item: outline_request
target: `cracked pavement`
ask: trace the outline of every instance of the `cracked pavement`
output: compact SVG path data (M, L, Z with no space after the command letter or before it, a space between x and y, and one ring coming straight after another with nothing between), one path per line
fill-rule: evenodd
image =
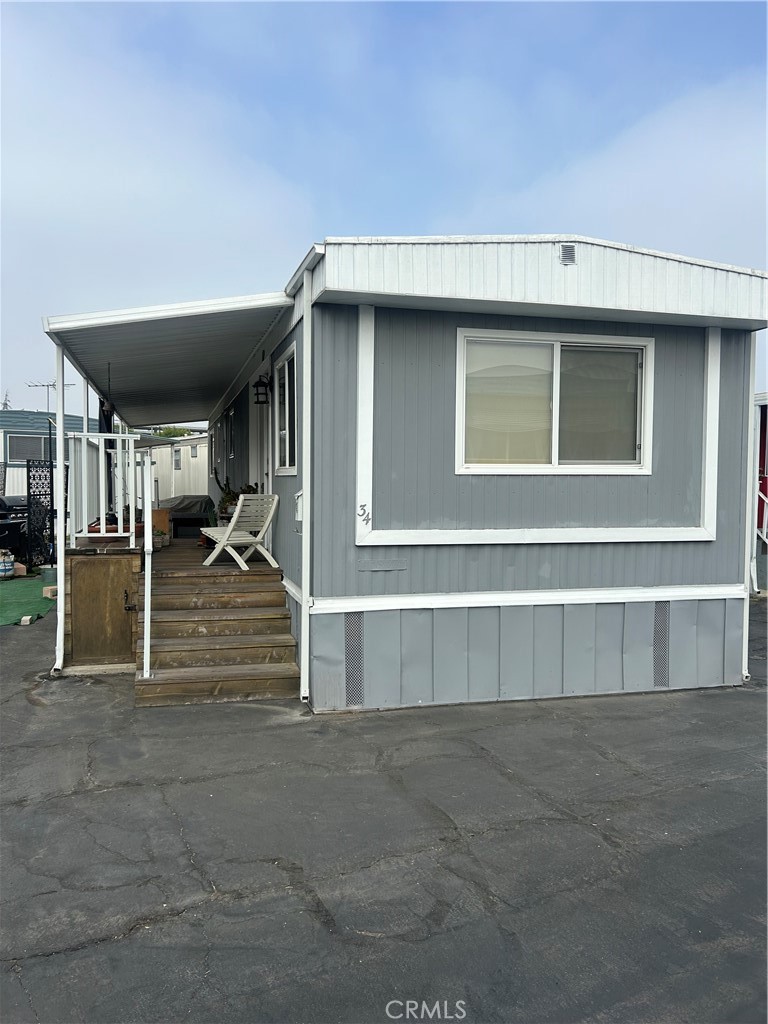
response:
M753 602L753 680L743 688L493 704L313 717L298 702L133 709L131 677L47 678L56 617L25 627L2 627L2 934L0 1010L4 1024L171 1022L386 1023L389 1000L465 1001L468 1024L491 1022L756 1022L765 1020L765 603Z

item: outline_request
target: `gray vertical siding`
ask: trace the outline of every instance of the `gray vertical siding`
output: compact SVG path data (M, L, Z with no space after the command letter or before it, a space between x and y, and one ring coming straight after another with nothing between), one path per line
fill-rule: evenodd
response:
M295 521L294 495L302 489L302 406L303 384L302 361L302 323L300 322L289 333L272 354L272 374L274 378L274 363L291 344L296 343L295 366L296 370L297 426L296 451L297 475L279 476L274 472L275 458L275 440L273 435L273 450L270 455L273 467L273 492L279 496L278 512L272 527L272 554L277 560L285 576L300 587L302 583L301 560L301 525ZM270 414L274 413L271 405Z
M467 315L377 309L377 349L374 432L376 525L386 522L441 526L463 523L492 526L584 523L581 509L614 525L694 523L700 498L701 472L703 333L695 329ZM315 354L313 548L313 597L380 594L526 590L729 583L743 579L746 424L746 401L749 367L748 333L740 331L722 332L717 541L617 544L414 546L359 548L354 545L357 307L318 305L315 309ZM461 324L558 331L651 335L657 337L653 476L644 478L537 478L535 487L519 489L512 500L509 482L532 478L456 478L453 472L453 383L446 394L446 374L455 373L455 326ZM417 412L410 406L419 396L421 422L436 420L442 429L429 427L413 439L412 451L406 451L404 423ZM391 372L385 374L379 328L383 322L392 345L398 346L403 359L387 362ZM431 332L444 333L448 322L454 338L441 356L435 354ZM424 324L411 348L404 350L405 325ZM392 570L365 571L369 562L393 564ZM390 423L382 442L375 424ZM633 497L633 484L648 490ZM575 480L579 501L570 495Z
M653 691L660 683L654 672L654 603L379 611L363 613L363 645L364 707L376 708L628 692ZM670 602L668 649L670 690L741 683L740 655L743 605L738 599ZM315 710L338 710L348 706L345 687L345 631L343 614L324 614L311 616L312 704Z
M551 321L385 309L376 312L375 382L376 396L374 425L373 514L377 529L546 527L593 526L687 526L699 523L705 351L703 329L570 321ZM656 338L654 472L648 476L456 476L454 465L457 327L490 328Z

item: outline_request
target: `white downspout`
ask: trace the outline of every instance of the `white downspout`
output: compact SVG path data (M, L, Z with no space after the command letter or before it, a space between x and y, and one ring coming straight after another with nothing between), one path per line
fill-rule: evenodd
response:
M65 499L65 423L64 419L65 369L64 349L57 343L56 348L56 459L55 484L56 533L57 624L55 652L55 661L51 672L59 672L63 669L64 653L65 601L65 558L66 536Z
M749 618L751 589L750 585L752 541L756 528L756 488L754 484L755 454L755 432L754 428L755 406L755 390L756 332L751 332L750 337L750 368L747 401L747 433L746 476L746 512L744 574L745 596L744 600L743 623L742 679L746 682L750 680L749 665Z
M311 504L312 442L312 270L305 270L303 274L302 415L302 512L301 563L302 569L301 590L300 696L302 701L309 701L310 646L310 608L313 602L311 595L311 546L312 508Z

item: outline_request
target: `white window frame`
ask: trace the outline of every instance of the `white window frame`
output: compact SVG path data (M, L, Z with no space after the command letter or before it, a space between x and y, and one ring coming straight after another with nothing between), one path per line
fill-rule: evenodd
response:
M208 455L209 477L213 479L216 462L216 446L215 427L212 427L208 432L208 438L209 448Z
M273 416L274 456L274 475L279 476L297 476L298 448L298 434L297 401L298 385L296 351L296 346L294 342L276 360L274 366L274 404ZM279 382L280 372L284 369L285 377L286 413L285 464L281 464L280 453L279 398ZM294 362L294 395L289 395L287 364L292 358ZM291 432L293 437L294 463L289 463Z
M373 500L375 307L361 304L358 308L356 444L356 481L354 506L350 511L355 523L355 542L356 546L535 544L681 542L713 542L716 538L718 482L721 328L705 327L705 368L703 416L702 476L700 514L695 526L563 527L461 528L378 529L375 522Z
M543 475L552 476L575 475L651 475L652 469L654 355L654 339L650 337L634 337L458 328L457 335L456 411L455 444L455 474L460 475ZM542 464L512 463L473 464L465 462L466 362L467 343L472 340L547 346L553 351L551 415L552 432L551 449L551 462ZM558 464L560 375L560 356L563 345L570 347L597 348L626 348L642 351L638 409L638 442L640 446L640 459L631 463L614 462L574 463Z
M174 471L180 471L182 467L182 455L180 446L174 446L172 450L172 463Z

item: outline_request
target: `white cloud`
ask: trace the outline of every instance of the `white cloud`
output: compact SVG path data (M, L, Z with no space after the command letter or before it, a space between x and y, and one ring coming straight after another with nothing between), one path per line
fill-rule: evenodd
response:
M766 266L766 134L764 76L747 71L677 99L635 123L598 151L577 159L523 189L507 189L498 174L490 187L484 177L461 211L443 216L432 227L438 233L570 233L602 238L763 270ZM758 390L768 389L765 336L759 339L757 375Z
M304 186L275 172L262 138L278 131L265 105L243 108L208 91L160 77L103 24L83 18L67 26L56 20L20 17L5 32L3 231L4 267L3 296L3 388L9 388L14 407L31 404L40 397L25 389L24 380L53 370L53 347L41 332L40 315L237 294L281 288L313 239L314 210Z
M532 233L567 232L604 238L741 265L764 266L766 239L765 155L766 151L764 83L757 73L745 73L683 97L638 121L599 150L570 164L522 189L506 189L502 171L491 184L472 196L460 212L442 217L438 227L442 231Z

